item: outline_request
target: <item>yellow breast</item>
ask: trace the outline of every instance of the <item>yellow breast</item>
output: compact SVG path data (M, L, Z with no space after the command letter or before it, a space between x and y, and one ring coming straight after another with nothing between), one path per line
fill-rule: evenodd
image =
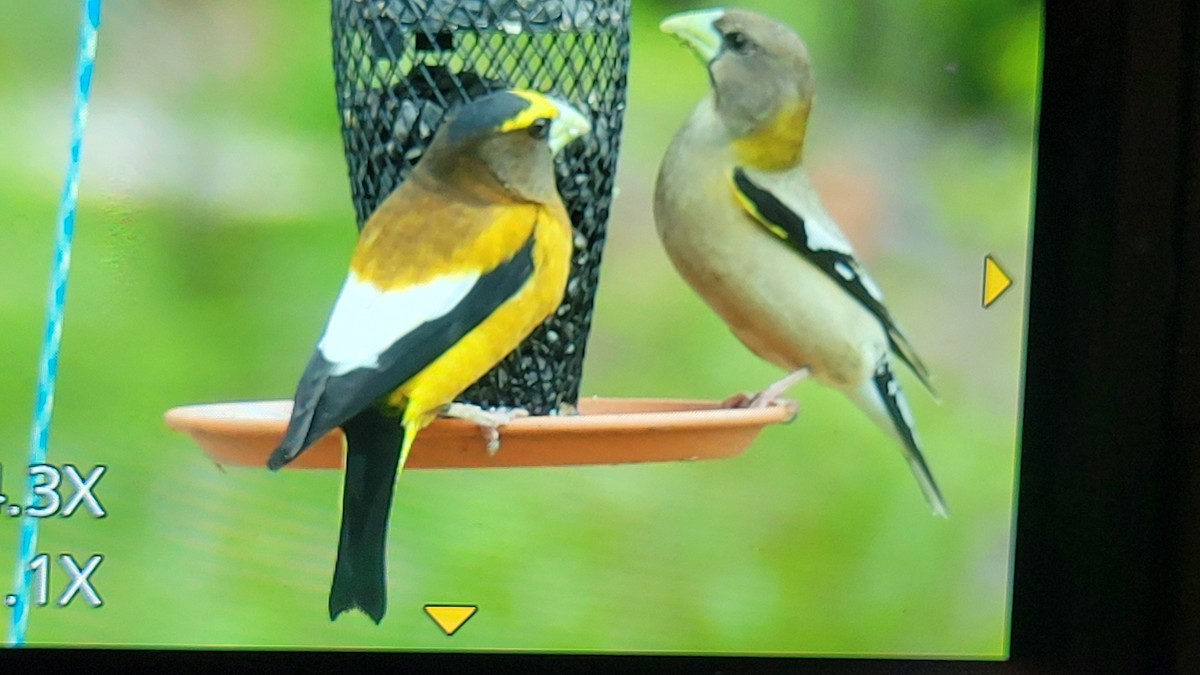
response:
M740 165L766 171L780 171L796 165L801 161L808 117L811 109L811 101L802 101L783 109L757 132L734 141L733 145L736 159Z

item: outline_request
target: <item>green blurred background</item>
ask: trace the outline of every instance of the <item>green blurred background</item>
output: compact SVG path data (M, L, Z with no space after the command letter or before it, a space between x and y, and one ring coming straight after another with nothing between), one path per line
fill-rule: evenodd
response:
M111 467L96 490L110 517L51 519L42 524L41 552L107 556L93 578L105 606L33 609L30 644L690 652L1003 657L1006 647L1041 22L1038 0L761 0L742 3L788 21L809 43L820 88L805 155L816 184L888 296L890 306L935 374L943 403L935 403L904 375L932 468L952 508L948 522L932 517L896 445L835 393L805 382L790 393L802 406L796 422L767 429L750 450L733 459L683 464L541 469L407 472L399 483L390 536L390 608L380 627L357 613L330 623L325 610L339 520L340 473L217 468L188 438L165 429L163 412L187 403L288 398L336 294L355 235L334 96L328 2L210 0L202 3L107 1L82 166L80 209L49 461ZM683 0L634 0L633 61L618 186L585 370L583 395L716 398L763 387L781 374L755 358L678 278L657 242L650 216L653 177L670 137L708 86L695 58L655 28L670 11L710 6ZM24 3L0 23L0 357L0 452L6 493L16 496L28 445L56 209L69 140L77 31L77 2ZM994 253L1018 286L990 310L980 309L983 256ZM479 604L480 614L449 639L420 610L431 602ZM19 522L0 519L0 592L11 580Z

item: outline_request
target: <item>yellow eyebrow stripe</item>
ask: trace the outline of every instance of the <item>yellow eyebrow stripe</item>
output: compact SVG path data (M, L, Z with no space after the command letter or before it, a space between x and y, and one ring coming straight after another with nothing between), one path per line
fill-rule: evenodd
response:
M500 132L506 132L526 128L532 125L535 120L543 118L556 119L559 115L558 108L545 96L529 91L512 91L513 94L528 101L530 105L519 114L500 125Z

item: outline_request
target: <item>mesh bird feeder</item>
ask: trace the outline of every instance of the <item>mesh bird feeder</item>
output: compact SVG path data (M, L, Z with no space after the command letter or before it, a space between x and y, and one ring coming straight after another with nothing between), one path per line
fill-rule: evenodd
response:
M461 396L460 401L486 406L522 407L534 415L554 414L577 401L612 193L625 105L629 46L630 0L333 0L332 29L337 98L357 224L360 230L377 206L412 171L446 114L459 105L499 88L518 87L552 94L571 103L591 118L593 132L564 150L556 160L558 186L577 233L572 270L564 301L559 310L514 352Z
M593 132L565 148L556 159L557 183L577 233L571 274L562 306L517 349L458 399L485 407L522 407L535 416L504 425L502 453L488 453L478 428L466 420L440 419L420 434L407 465L410 469L614 464L726 457L743 452L766 425L789 421L796 412L792 403L755 409L726 409L719 401L577 398L610 207L626 98L631 0L332 0L332 35L337 98L353 201L360 231L377 206L415 167L446 114L457 106L497 89L515 87L545 92L569 102L590 117ZM291 410L291 400L201 404L173 408L164 416L169 427L189 434L217 464L261 467L284 435ZM318 470L344 466L344 435L336 428L288 466ZM578 403L580 415L555 415Z

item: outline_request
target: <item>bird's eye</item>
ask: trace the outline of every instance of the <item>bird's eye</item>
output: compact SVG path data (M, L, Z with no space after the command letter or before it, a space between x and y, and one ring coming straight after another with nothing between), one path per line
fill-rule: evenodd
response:
M551 120L547 118L537 118L529 127L529 132L532 137L536 139L545 139L549 132L551 124Z
M743 33L734 31L724 35L724 43L727 48L739 54L745 54L751 50L753 43Z

